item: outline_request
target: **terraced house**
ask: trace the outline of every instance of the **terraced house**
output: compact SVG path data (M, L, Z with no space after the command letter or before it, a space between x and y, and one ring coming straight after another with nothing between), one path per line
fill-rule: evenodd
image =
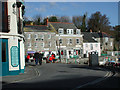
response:
M27 25L24 27L25 41L25 51L26 55L29 54L33 54L37 51L38 53L39 51L44 52L45 57L49 52L50 51L56 54L56 41L55 43L56 39L56 35L55 32L50 32L52 31L48 30L48 26L46 25Z
M1 0L0 3L0 64L2 64L0 68L2 72L0 73L2 76L9 75L18 75L20 73L24 73L25 66L24 49L24 44L23 27L23 18L25 6L24 5L24 1L22 0Z
M83 42L83 38L81 32L81 30L80 29L76 29L78 28L72 23L56 22L48 22L49 29L55 31L56 33L56 47L59 52L60 50L60 55L62 51L63 53L63 57L65 58L69 58L70 55L82 55L83 47L82 49Z

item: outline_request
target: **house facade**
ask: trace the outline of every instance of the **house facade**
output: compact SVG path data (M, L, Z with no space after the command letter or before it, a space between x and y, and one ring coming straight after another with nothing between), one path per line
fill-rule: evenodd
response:
M32 26L34 25L29 25L24 27L25 42L25 52L26 56L28 54L33 54L37 51L38 53L39 51L44 52L44 56L46 56L49 52L50 51L56 54L56 34L53 32L51 32L49 31L47 26L46 25Z
M0 25L1 23L0 28L0 62L2 65L0 65L1 66L2 66L2 70L1 69L0 71L2 71L2 75L1 73L2 76L9 75L18 75L20 73L24 73L25 66L24 49L24 43L23 26L23 16L25 7L24 5L24 1L22 0L11 0L13 1L8 0L6 1L0 1Z
M83 38L81 32L81 30L76 28L76 26L72 23L56 22L48 22L49 29L55 31L56 33L56 47L59 54L59 50L61 55L61 52L63 52L63 57L65 58L69 58L70 55L80 55L78 56L82 55L83 47L82 49L83 42Z
M101 46L100 44L101 48L101 52L106 51L113 51L114 47L114 38L110 35L106 34L105 32L101 32L99 33L98 33L100 37L100 42Z
M100 55L101 57L101 52L99 39L95 39L99 37L100 36L96 33L86 32L82 32L83 36L83 57L89 57L89 53L93 52L97 52L99 57Z

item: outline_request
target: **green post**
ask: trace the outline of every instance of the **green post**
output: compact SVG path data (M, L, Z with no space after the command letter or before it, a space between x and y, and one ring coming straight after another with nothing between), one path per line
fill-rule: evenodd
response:
M76 63L76 55L75 57L75 65Z

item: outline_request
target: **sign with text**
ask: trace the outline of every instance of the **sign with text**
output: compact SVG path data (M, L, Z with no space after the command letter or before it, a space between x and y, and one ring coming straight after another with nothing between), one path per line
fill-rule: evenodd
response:
M11 49L11 63L13 67L16 67L20 64L18 63L19 61L18 48L17 46L12 46Z

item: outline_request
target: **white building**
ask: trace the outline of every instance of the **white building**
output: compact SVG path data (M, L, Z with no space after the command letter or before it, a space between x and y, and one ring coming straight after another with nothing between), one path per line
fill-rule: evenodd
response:
M0 29L0 62L2 65L2 76L9 75L18 75L20 73L24 73L25 65L24 48L24 44L23 27L23 16L25 7L23 3L23 0L7 0L5 3L5 0L1 1L0 2L0 15L3 15L1 16L0 17L0 24L1 22Z
M89 53L95 51L93 52L97 52L99 57L100 56L101 56L100 42L98 42L90 32L82 32L83 36L84 34L83 39L83 53L84 57L89 57ZM98 36L96 32L96 36L100 37L99 36L99 34Z

